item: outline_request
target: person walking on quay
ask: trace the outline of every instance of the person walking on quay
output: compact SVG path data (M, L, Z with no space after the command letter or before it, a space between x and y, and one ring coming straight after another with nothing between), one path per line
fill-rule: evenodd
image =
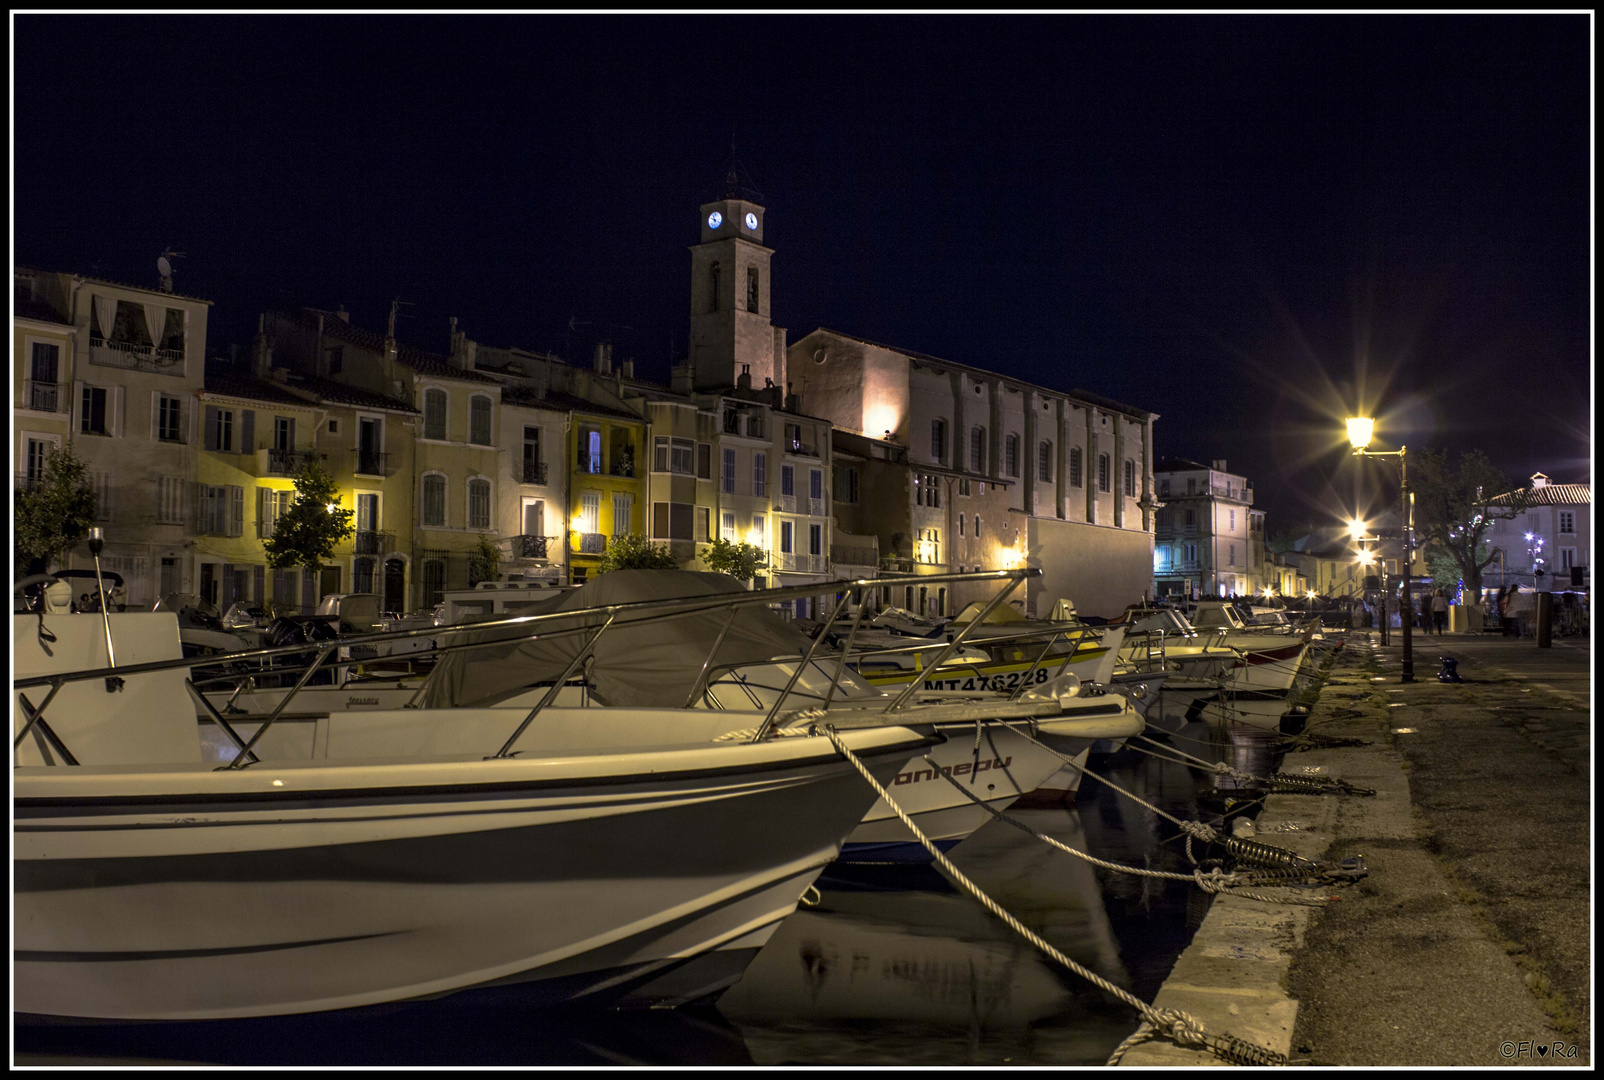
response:
M1440 636L1444 634L1448 618L1448 602L1443 589L1439 587L1431 600L1431 607L1432 619L1436 629L1436 633Z

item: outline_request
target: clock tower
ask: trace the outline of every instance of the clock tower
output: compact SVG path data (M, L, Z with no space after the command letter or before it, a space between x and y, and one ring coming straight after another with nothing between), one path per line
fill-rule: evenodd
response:
M784 388L785 330L771 325L770 249L763 244L765 208L756 203L733 194L700 207L700 243L691 247L692 267L689 360L696 390L720 389L734 386L743 369L749 372L755 388L763 388L766 379Z

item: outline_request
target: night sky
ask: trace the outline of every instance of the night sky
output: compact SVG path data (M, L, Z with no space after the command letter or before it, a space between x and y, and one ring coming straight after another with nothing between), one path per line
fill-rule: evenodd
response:
M1587 15L826 17L14 16L14 262L154 286L156 255L174 248L177 291L213 300L209 350L247 349L260 310L302 303L351 310L354 322L382 331L393 297L405 300L400 338L445 353L449 316L484 344L553 350L581 362L604 336L647 377L663 381L686 346L690 258L701 203L722 197L732 148L767 209L765 242L774 249L773 316L794 341L821 326L1064 389L1079 387L1157 412L1157 454L1226 461L1253 481L1272 533L1327 523L1388 497L1385 465L1360 475L1344 452L1340 418L1360 402L1379 415L1377 448L1480 447L1513 476L1591 481L1590 19Z

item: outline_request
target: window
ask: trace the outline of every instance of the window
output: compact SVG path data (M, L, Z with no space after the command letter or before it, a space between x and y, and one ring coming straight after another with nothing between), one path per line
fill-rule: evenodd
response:
M1196 548L1196 544L1185 544L1185 558L1188 565L1195 565L1197 561Z
M1044 441L1039 444L1038 453L1038 480L1049 483L1052 479L1052 442Z
M766 497L766 452L755 452L753 459L753 469L752 496Z
M294 449L295 432L295 423L294 418L274 417L274 436L273 449L281 451L289 451Z
M1195 508L1187 508L1185 512L1185 526L1196 526L1196 512Z
M780 492L782 496L794 496L794 467L790 465L782 465L781 478L781 487Z
M759 312L759 290L758 273L756 267L749 267L747 271L747 302L746 307L748 312Z
M816 469L810 470L809 495L810 499L815 500L822 501L823 497L823 474L822 470Z
M440 602L445 583L445 562L439 559L428 559L423 561L422 574L424 607L431 608Z
M99 521L110 521L112 517L113 489L111 473L98 471L89 473L87 477L95 494L95 519Z
M470 424L469 441L474 444L487 446L492 444L492 399L486 395L475 395L470 400Z
M184 482L182 478L169 476L157 477L157 521L166 524L183 524L183 500Z
M111 434L108 422L108 389L100 387L83 386L79 433L88 434L107 435Z
M1167 478L1160 481L1160 497L1168 497L1170 493L1170 482Z
M780 524L780 552L789 554L794 552L794 523L788 520L783 520Z
M966 532L965 515L961 513L958 516L958 526L960 536L965 536Z
M724 448L722 454L721 491L725 494L735 494L736 451L732 448Z
M1574 512L1566 511L1562 511L1558 513L1559 525L1559 534L1575 534L1575 523Z
M353 567L353 591L359 593L375 593L375 560L368 557L359 557L354 560Z
M654 441L653 472L669 472L681 475L691 475L693 456L696 444L691 440L657 436Z
M1195 494L1196 484L1196 477L1187 477L1187 495Z
M970 438L970 469L974 472L984 472L985 448L985 430L979 426L972 428Z
M355 526L359 531L370 532L377 531L379 527L379 495L371 493L364 493L356 495L356 515Z
M199 498L199 516L198 529L203 535L241 536L243 517L243 487L203 485L198 486Z
M1111 491L1110 462L1109 454L1100 454L1098 458L1098 490L1106 493Z
M213 406L207 406L205 412L205 434L204 449L221 452L234 452L234 411Z
M932 421L931 442L931 454L933 459L939 463L944 463L946 458L946 421L939 418Z
M859 491L859 477L857 468L849 466L836 466L834 472L833 495L836 501L852 504L858 503Z
M1567 572L1577 565L1576 560L1576 548L1572 547L1562 547L1559 549L1560 559L1560 569Z
M329 434L339 434L339 423L338 419L330 419L327 423L327 430Z
M694 540L693 525L695 507L689 504L653 502L653 539L680 540Z
M1011 477L1019 477L1018 446L1018 436L1011 433L1005 436L1004 459L1004 466L1006 474Z
M720 528L720 538L729 542L735 542L737 538L735 531L735 513L726 511L721 513Z
M264 539L272 536L275 532L277 520L287 512L294 495L293 490L279 490L264 488L260 490L259 530L260 536Z
M967 497L971 495L971 488L969 479L966 477L958 479L958 495Z
M181 399L159 394L157 406L157 439L166 442L182 442L181 412L182 404Z
M445 390L437 388L431 388L424 391L424 409L423 438L428 439L443 440L447 439L447 410L448 396Z
M426 526L444 527L446 523L446 478L439 474L426 474L422 481L422 524Z
M697 457L697 475L699 479L711 479L711 445L706 443L696 443Z
M1234 508L1228 511L1228 531L1234 533L1236 527L1235 512Z
M822 525L818 524L810 524L809 529L809 554L813 556L820 556L822 553L822 536L823 534Z
M982 524L980 515L976 514L973 519L974 527L974 536L978 539L981 535Z
M490 528L490 500L491 486L488 480L480 478L469 480L467 485L468 501L468 509L467 520L469 528L484 530Z
M631 532L632 516L632 496L624 493L615 493L613 499L613 524L612 535L617 536L627 535Z
M1127 497L1135 497L1135 474L1133 461L1128 460L1124 462L1124 495Z
M1228 545L1228 565L1232 566L1236 566L1235 551L1235 543Z
M710 538L710 507L697 506L696 511L696 541L701 542L708 542Z
M596 492L588 492L581 495L581 512L578 524L579 532L591 534L599 533L599 516L600 494Z
M768 543L766 528L766 516L762 514L753 514L753 520L752 531L754 538L752 542L757 546L766 548Z
M1069 452L1069 481L1072 487L1082 487L1082 450L1078 447L1072 447Z

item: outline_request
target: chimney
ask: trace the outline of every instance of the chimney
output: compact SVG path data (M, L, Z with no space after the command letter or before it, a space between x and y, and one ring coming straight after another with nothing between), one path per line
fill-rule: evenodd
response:
M752 380L749 364L742 364L740 373L737 379L737 388L743 390L750 390L752 385Z
M344 307L343 302L338 309L336 315L344 322L349 324L350 320L349 312Z
M632 380L635 378L634 369L635 362L633 357L622 362L622 374L624 378Z
M594 369L597 373L605 375L612 372L611 357L611 344L604 342L597 342L594 357Z
M671 369L671 388L673 392L683 394L690 394L694 387L694 366L688 361L682 364L674 365Z
M1227 464L1226 459L1213 459L1212 466L1215 471L1223 472L1227 471Z

